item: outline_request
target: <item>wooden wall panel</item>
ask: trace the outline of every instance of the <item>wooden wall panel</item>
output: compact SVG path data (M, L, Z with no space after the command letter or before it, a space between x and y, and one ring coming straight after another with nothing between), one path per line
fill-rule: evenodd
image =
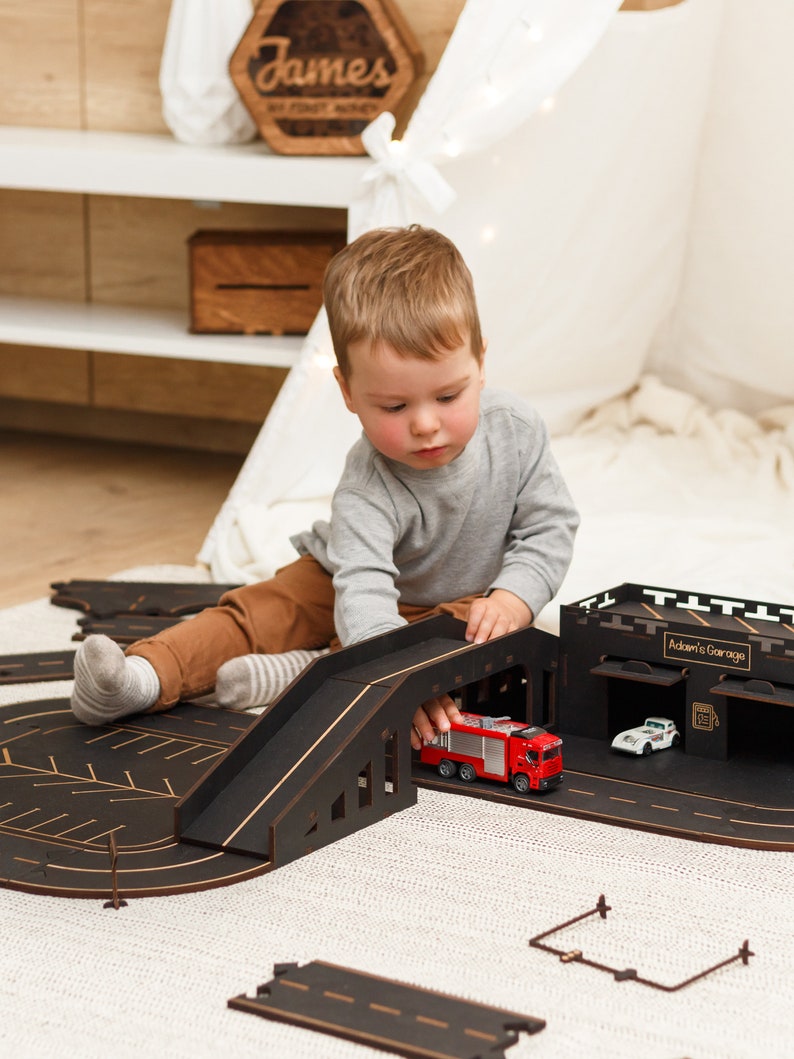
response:
M168 132L162 117L158 78L160 61L171 0L82 0L85 26L85 111L87 128L145 132ZM409 115L437 64L465 0L397 0L397 4L418 41L425 56L425 69L401 109L403 119Z
M4 398L0 395L0 428L38 433L90 438L109 439L208 451L244 454L248 452L258 433L258 424L115 410Z
M405 97L400 113L395 135L399 137L403 131L410 116L437 66L461 11L465 5L466 0L439 0L429 3L424 0L397 0L398 5L421 47L425 60L425 68Z
M29 297L43 297L79 301L85 297L86 267L84 241L84 196L0 189L0 293Z
M189 321L188 237L199 228L344 229L345 211L224 204L212 210L188 202L0 190L0 294L184 309L186 329ZM284 370L72 351L27 349L0 347L0 424L21 428L151 441L224 451L247 451L285 376ZM0 123L167 134L162 118L158 74L171 0L0 0ZM426 68L402 111L406 118L436 65L465 0L396 0L425 54Z
M435 69L466 0L436 0L432 3L428 3L424 0L396 0L398 5L415 36L419 42L425 57L425 79L429 76Z
M0 0L0 124L10 124L167 133L162 117L158 80L160 60L170 7L169 0ZM425 69L402 106L400 131L435 68L466 0L395 0L425 54ZM682 0L625 0L623 10L649 10L675 5Z
M158 358L110 354L94 354L94 405L103 408L113 408L247 422L261 424L286 375L285 369Z
M163 121L158 80L160 61L171 0L81 0L85 27L85 105L86 125L87 129L161 133L168 131Z
M162 118L158 74L171 0L0 0L0 124L11 124L157 133L168 132ZM425 54L425 69L401 110L408 117L438 61L465 0L398 0L398 5Z
M0 393L5 397L40 400L71 404L88 403L90 398L88 362L88 354L82 351L50 349L26 346L0 345Z
M79 8L81 0L0 0L0 124L79 128L81 123L80 46Z
M184 309L188 325L189 282L187 239L198 229L268 229L291 228L307 230L346 229L346 211L249 205L230 203L207 209L189 201L96 196L89 200L92 299L96 302Z

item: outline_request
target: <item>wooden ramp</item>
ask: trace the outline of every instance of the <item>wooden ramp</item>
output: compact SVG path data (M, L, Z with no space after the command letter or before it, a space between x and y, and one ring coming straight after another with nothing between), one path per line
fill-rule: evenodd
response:
M469 645L462 636L466 625L446 615L422 621L316 660L176 806L176 833L179 841L264 858L275 868L415 803L417 794L411 779L410 724L417 705L429 697L450 691L518 663L523 631L480 646Z

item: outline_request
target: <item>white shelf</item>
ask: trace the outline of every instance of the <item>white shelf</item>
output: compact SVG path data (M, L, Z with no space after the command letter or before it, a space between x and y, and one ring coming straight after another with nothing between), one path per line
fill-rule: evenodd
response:
M264 366L293 367L304 342L301 336L193 335L188 332L188 322L184 313L178 311L92 305L27 298L0 297L0 343L62 348Z
M274 155L262 141L240 146L198 147L182 144L169 136L5 126L0 126L0 187L18 189L282 205L347 208L371 159L365 156L342 157Z
M295 206L347 208L371 160L366 157L297 157L276 155L261 141L239 146L197 147L179 143L170 136L6 126L0 126L0 188L25 190ZM191 335L183 312L94 305L0 296L0 343L292 368L304 342L300 336Z

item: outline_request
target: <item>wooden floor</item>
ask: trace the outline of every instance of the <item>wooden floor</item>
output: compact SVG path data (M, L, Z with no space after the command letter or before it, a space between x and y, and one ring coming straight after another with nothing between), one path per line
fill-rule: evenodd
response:
M48 595L51 581L75 578L102 578L131 566L168 563L193 565L202 543L243 462L243 456L151 447L134 444L46 436L0 430L0 608Z

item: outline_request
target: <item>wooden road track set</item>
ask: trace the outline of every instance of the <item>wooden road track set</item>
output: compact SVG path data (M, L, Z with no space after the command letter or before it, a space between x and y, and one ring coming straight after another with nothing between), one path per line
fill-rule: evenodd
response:
M794 790L783 764L731 759L730 763L669 750L644 760L609 753L591 726L601 724L595 695L578 712L567 706L574 691L560 679L558 639L537 629L521 630L480 646L465 643L462 623L442 615L316 659L261 716L186 704L162 714L133 716L96 729L76 722L65 699L45 699L6 708L0 732L1 814L0 885L55 895L97 897L157 895L221 885L270 871L417 802L417 784L512 803L540 811L583 816L705 840L779 849L794 848ZM418 702L446 691L460 696L462 707L553 727L564 739L565 783L547 794L521 795L501 784L444 779L417 761L409 742L410 719ZM78 608L98 623L174 621L214 603L228 586L74 581L54 584L53 603ZM562 614L580 628L605 627L610 637L634 630L634 620L663 627L668 656L697 643L730 643L722 620L713 641L703 636L702 605L696 634L670 633L669 599L654 591L653 617L635 603L636 591L615 609L615 589L602 607L565 608ZM731 651L745 684L732 673L722 682L745 688L748 695L786 700L787 688L754 677L750 668L762 654L791 654L794 635L785 621L769 632L769 607L748 603L763 616L754 642ZM0 680L5 684L69 678L73 651L0 657ZM616 654L600 654L582 662L583 646L573 642L561 659L566 671L589 669L600 687L625 685ZM676 662L669 666L633 661L626 674L657 682L630 684L632 692L684 684L690 674ZM646 712L644 704L632 716L619 693L610 706L613 727ZM765 726L788 707L761 707ZM747 722L737 715L732 722L743 733ZM667 697L664 710L681 709Z
M777 849L794 849L794 787L784 763L759 753L788 722L794 692L777 675L794 654L792 609L626 585L562 609L560 639L531 627L477 646L464 641L465 624L447 616L427 619L314 660L264 713L256 715L190 704L93 728L77 722L66 699L43 699L4 707L0 735L0 885L33 893L102 899L116 910L133 898L206 889L262 875L416 803L418 785L701 840ZM523 1032L537 1033L545 1021L317 961L306 965L282 964L253 997L232 997L229 1007L369 1044L407 1057L498 1058ZM545 726L563 737L565 782L544 794L520 794L505 784L438 776L410 748L410 720L418 703L447 691L458 698L462 709ZM52 603L82 611L73 640L100 631L125 644L215 603L229 586L72 581L55 583ZM608 753L611 732L653 711L672 715L695 754L676 748L644 758ZM746 940L736 954L670 987L551 945L547 938L581 919L610 911L602 895L596 907L529 940L530 946L637 983L674 992L718 969L753 955ZM0 656L0 683L8 685L71 679L75 651ZM740 703L756 703L757 733ZM709 668L693 675L694 663L704 656ZM750 753L727 758L746 742Z

